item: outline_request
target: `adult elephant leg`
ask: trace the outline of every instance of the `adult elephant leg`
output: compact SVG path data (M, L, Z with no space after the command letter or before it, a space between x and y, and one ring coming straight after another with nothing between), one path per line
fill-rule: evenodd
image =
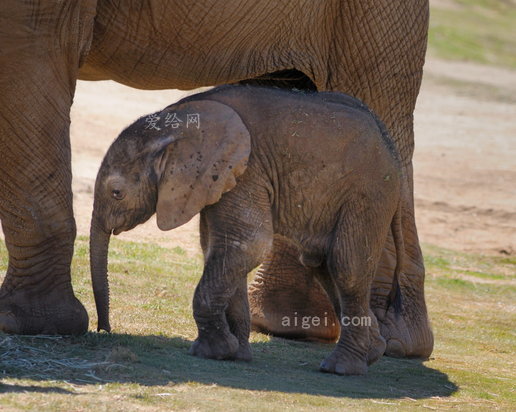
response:
M328 64L321 67L310 65L299 70L310 74L319 90L331 90L345 92L359 98L371 107L387 126L396 144L401 157L408 189L403 197L403 233L406 250L405 266L401 284L404 300L404 313L397 318L390 312L384 317L386 298L392 284L394 254L393 247L388 244L382 256L378 271L372 287L371 308L378 318L382 335L387 341L387 354L398 356L429 356L433 347L433 337L429 324L424 296L424 267L415 225L412 174L412 156L414 147L413 114L422 76L427 37L428 19L428 0L418 0L411 2L396 0L382 3L382 8L371 0L342 2L333 27L334 44L331 54L327 56ZM268 313L280 307L283 313L286 307L297 308L299 299L303 299L305 311L310 312L314 308L324 307L317 310L320 317L330 305L324 302L324 295L307 293L307 270L292 259L288 260L282 256L288 256L280 246L276 245L271 258L250 288L252 313L265 313L270 320L275 319L274 325L268 325L267 331L276 334L280 326L278 318ZM276 296L282 296L286 301L279 306ZM309 68L317 68L320 72L312 72Z
M282 337L324 342L335 342L339 336L340 329L334 308L328 296L317 280L316 269L303 266L300 262L300 253L297 247L280 236L274 236L273 248L260 268L248 289L252 326L254 330Z
M413 198L412 177L412 168L410 164L405 170L409 190L405 190L402 199L402 221L405 250L404 268L400 280L400 285L402 293L403 307L401 315L396 315L392 309L387 310L387 298L392 285L392 275L396 260L396 253L391 234L389 234L371 290L371 298L370 305L379 322L381 335L387 340L386 354L395 357L428 357L433 349L433 335L428 318L424 294L424 277L425 271L415 223Z
M365 1L360 3L360 7L355 13L364 12L368 17L369 26L360 27L351 25L350 29L362 34L369 47L365 47L356 41L356 36L350 33L345 47L355 49L353 56L345 56L340 63L344 68L340 74L329 79L328 89L344 91L363 100L385 124L396 145L401 158L404 177L402 199L402 226L405 248L404 268L400 281L404 302L402 315L398 316L391 312L385 313L388 294L391 288L395 262L395 254L390 235L386 243L372 287L370 307L378 319L381 333L387 342L386 354L395 356L428 357L433 350L433 335L429 324L424 294L425 271L415 223L413 192L412 158L414 149L413 115L422 77L426 49L428 20L428 2L424 0L409 2L394 0L389 2L390 8L373 8Z
M71 284L70 267L76 230L72 207L71 176L71 155L69 137L70 112L75 86L75 81L80 59L90 41L95 2L19 2L14 0L3 3L0 63L0 197L0 217L9 256L7 271L0 290L0 330L10 333L31 334L78 334L87 330L88 316L82 304L75 298Z

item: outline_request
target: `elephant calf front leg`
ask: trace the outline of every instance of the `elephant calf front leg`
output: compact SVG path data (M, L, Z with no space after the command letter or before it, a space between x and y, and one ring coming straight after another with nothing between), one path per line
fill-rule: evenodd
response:
M199 335L190 350L190 354L204 358L223 359L251 360L251 349L249 345L249 337L251 326L251 320L247 295L247 274L261 263L272 242L272 230L270 226L271 218L267 219L262 211L250 214L256 218L256 222L238 218L237 208L232 208L235 214L229 219L216 212L217 209L225 209L220 204L201 213L201 243L205 257L204 273L195 291L193 307ZM260 226L257 222L262 222Z
M193 303L194 315L198 328L198 337L191 348L190 353L197 356L216 359L232 359L250 361L252 356L249 344L250 324L250 315L247 294L247 273L260 264L272 243L272 231L270 213L267 207L253 208L260 202L255 201L247 205L245 201L237 201L240 197L236 194L225 198L218 204L204 210L201 214L201 243L205 257L205 265L203 275L196 289ZM226 214L226 210L231 210L231 215Z
M223 266L226 262L219 262L215 259L206 264L202 278L196 289L193 304L193 311L198 330L198 336L190 349L190 354L204 358L219 359L235 359L239 346L239 342L236 336L230 331L225 312L231 297L236 290L233 280L236 268L232 268L226 272ZM224 279L221 278L224 271Z
M239 279L237 288L226 309L226 317L231 333L238 339L239 347L235 357L236 360L248 361L252 361L252 355L249 340L251 325L249 305L247 293L247 276L242 279Z
M198 337L190 349L190 353L196 356L214 359L228 359L251 360L251 353L248 341L250 330L250 317L247 300L246 287L247 268L242 263L242 250L229 249L212 252L206 261L203 275L196 289L193 304L194 317L198 328Z

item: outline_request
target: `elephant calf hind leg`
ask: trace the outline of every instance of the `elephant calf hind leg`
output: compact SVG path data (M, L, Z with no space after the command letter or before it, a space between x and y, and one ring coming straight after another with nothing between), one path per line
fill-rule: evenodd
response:
M388 226L379 214L367 213L345 215L339 224L338 232L328 256L327 263L328 274L334 280L335 292L339 298L341 310L340 316L340 337L334 350L321 364L320 371L344 375L361 375L366 373L369 365L379 359L385 351L386 343L380 333L377 321L369 306L370 289L374 274L376 263L379 259ZM366 226L363 222L369 222Z

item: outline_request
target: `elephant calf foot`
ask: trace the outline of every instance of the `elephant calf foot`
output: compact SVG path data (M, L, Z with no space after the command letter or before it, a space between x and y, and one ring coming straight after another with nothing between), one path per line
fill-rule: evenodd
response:
M334 373L340 375L362 375L367 373L368 366L377 361L384 354L386 347L386 341L380 334L377 321L370 310L371 325L368 329L369 341L368 350L366 354L363 358L358 358L356 353L351 354L346 350L347 346L337 346L334 350L320 365L320 371L328 373Z
M249 362L252 361L252 353L251 348L249 342L240 342L238 350L236 354L235 355L234 360Z
M207 337L198 337L192 345L189 351L191 355L203 358L222 360L234 360L238 359L238 356L246 356L245 349L241 349L238 339L232 334L228 332L227 334ZM249 350L249 357L250 355L250 348Z
M369 328L369 342L370 340L369 349L367 355L367 365L370 365L378 360L385 353L386 347L386 340L381 336L378 322L372 311L369 308L369 319L371 319L371 325Z
M361 359L353 357L343 351L336 348L327 358L323 360L320 366L320 371L327 373L332 373L340 375L365 375L368 369L367 362L365 357Z
M88 328L88 316L86 311L81 303L76 298L66 301L55 301L52 305L48 304L44 305L36 305L5 304L0 307L0 331L6 333L26 335L46 334L47 335L77 335L85 333Z

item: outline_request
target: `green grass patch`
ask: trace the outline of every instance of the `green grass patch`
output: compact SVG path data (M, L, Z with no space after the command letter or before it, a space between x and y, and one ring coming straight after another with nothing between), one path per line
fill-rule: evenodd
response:
M323 374L318 371L319 362L332 350L332 345L314 344L278 339L255 333L251 337L254 360L250 363L203 360L188 355L188 348L197 334L191 306L193 292L203 269L201 255L191 258L179 248L169 249L150 244L113 240L110 249L110 265L112 334L90 332L81 337L24 337L0 335L0 409L15 410L173 410L181 409L216 410L314 410L384 410L447 409L470 410L475 407L514 410L516 403L513 390L515 376L512 364L515 350L514 323L515 288L512 282L516 267L513 258L464 254L428 245L424 246L427 270L426 295L435 334L435 349L430 361L385 358L371 366L366 377L342 377ZM90 328L96 328L96 319L88 267L88 238L81 237L77 240L73 265L74 290L91 315ZM6 268L6 249L0 244L0 271Z
M516 68L516 11L516 4L512 1L490 0L449 0L433 6L431 1L431 11L429 37L429 50L432 54L445 59L470 61L507 67L512 69Z
M433 245L423 244L422 247L425 258L425 263L427 270L443 272L449 270L471 274L488 279L495 279L516 280L516 258L494 255L486 255L465 253L446 249Z

